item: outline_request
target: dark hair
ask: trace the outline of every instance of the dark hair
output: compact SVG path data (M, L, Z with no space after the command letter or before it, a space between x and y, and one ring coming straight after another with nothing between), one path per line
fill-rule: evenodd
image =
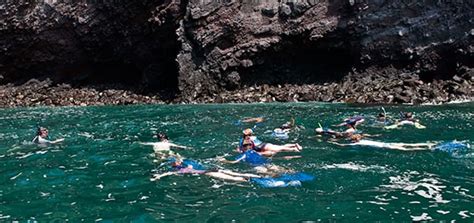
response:
M164 133L162 132L160 132L156 134L157 138L161 140L168 140L168 136Z
M46 131L45 130L47 131L47 129L43 127L39 126L37 129L37 132L36 133L38 136L41 135L42 131Z
M379 112L378 117L385 117L385 114L384 113L380 113Z

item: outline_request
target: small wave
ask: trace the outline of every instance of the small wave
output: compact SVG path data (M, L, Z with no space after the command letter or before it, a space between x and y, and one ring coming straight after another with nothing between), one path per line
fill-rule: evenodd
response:
M431 218L427 213L423 213L419 216L409 216L411 217L413 221L419 221L432 220L432 216Z
M413 180L418 173L414 171L407 174L397 176L393 176L389 177L391 183L386 185L381 185L381 187L391 189L400 189L406 191L411 191L418 195L427 199L430 199L437 203L448 203L451 201L443 199L442 194L443 191L446 187L433 175L430 177L426 177L419 180Z
M375 171L385 173L383 172L387 172L391 171L386 166L372 165L367 166L367 165L352 163L354 162L348 162L350 163L332 164L326 165L320 168L323 169L343 169L347 170L364 172L371 171Z

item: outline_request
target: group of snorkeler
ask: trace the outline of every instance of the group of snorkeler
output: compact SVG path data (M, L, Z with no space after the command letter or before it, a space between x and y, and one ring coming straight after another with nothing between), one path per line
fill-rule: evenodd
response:
M247 162L253 164L255 173L240 173L220 168L206 168L197 162L183 157L178 153L174 152L174 149L187 149L188 147L175 144L171 142L166 134L161 132L155 135L160 140L157 142L152 142L140 143L143 145L149 145L153 146L154 153L159 162L166 165L169 171L163 173L154 175L151 180L157 180L167 176L181 174L200 174L224 180L240 182L246 182L253 178L272 177L284 173L290 173L294 171L268 163L269 158L275 157L279 153L287 152L292 153L298 153L302 151L302 147L297 143L278 145L270 143L265 143L259 140L254 134L254 130L247 128L242 131L242 136L236 149L241 155L234 160L228 160L222 157L218 157L217 160L223 163L231 163ZM335 126L340 127L344 126L347 128L343 131L337 131L321 127L315 129L317 134L331 136L329 142L341 146L365 146L401 150L427 150L432 148L436 144L432 143L415 143L411 144L403 143L387 143L364 139L372 135L361 133L358 128L366 119L362 116L355 116L346 119L341 123ZM48 130L43 127L39 127L33 142L41 145L61 143L64 139L52 140L48 140ZM411 112L406 112L395 124L406 122L420 123L416 120ZM294 118L289 121L277 128L283 131L288 132L293 129L297 129ZM260 123L265 120L262 118L249 118L241 121L244 123ZM386 123L388 118L385 112L378 114L377 121ZM302 156L295 155L291 156L284 156L280 158L287 159L299 158ZM347 145L334 141L339 139L351 141Z
M244 160L246 156L252 156L252 154L244 151L249 151L251 150L255 152L254 156L258 156L261 160L259 164L263 164L254 168L257 173L240 173L218 167L216 168L208 168L194 160L184 158L178 153L172 151L175 149L186 149L188 147L175 144L171 142L166 134L161 132L156 135L160 142L154 142L140 143L143 145L149 145L153 146L154 153L159 162L169 170L163 173L154 174L151 180L155 181L167 176L184 174L205 175L214 178L228 181L241 182L247 182L251 179L273 176L282 173L292 172L291 171L274 165L267 164L265 158L262 156L271 156L279 152L288 151L300 151L301 147L296 144L288 144L280 146L267 143L262 143L252 136L253 130L247 129L243 131L244 136L237 150L243 153L241 157L233 161L229 161L220 156L217 160L224 163L237 163ZM257 150L263 155L255 155L259 152L255 151ZM259 141L256 143L253 141Z
M327 135L332 138L328 141L333 144L340 146L366 146L370 147L390 149L407 151L424 150L431 150L438 143L389 143L376 141L364 138L379 136L375 135L364 134L356 128L366 120L363 116L356 116L345 119L344 122L336 126L346 126L346 131L336 131L320 127L316 129L316 133L320 135ZM401 113L401 118L387 128L393 128L405 125L412 125L418 128L424 128L424 126L420 124L418 119L415 119L412 112ZM376 119L377 122L387 124L389 120L384 109L384 113L379 113ZM341 139L350 141L351 143L343 144L336 141Z

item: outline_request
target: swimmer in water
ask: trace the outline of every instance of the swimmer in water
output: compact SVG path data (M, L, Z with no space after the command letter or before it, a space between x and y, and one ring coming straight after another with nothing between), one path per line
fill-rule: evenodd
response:
M287 134L292 130L298 130L301 128L295 124L295 119L293 118L291 118L291 120L283 124L278 128L276 128L272 131L275 133L278 134Z
M344 125L348 128L344 131L340 132L333 130L329 129L325 129L320 126L321 127L315 129L316 133L322 135L329 135L333 137L334 138L348 138L354 134L358 132L358 131L356 128L356 126L363 121L358 121L350 120L336 126L340 126Z
M46 128L42 127L38 127L36 135L36 137L31 141L37 144L42 145L54 144L59 143L64 141L64 138L59 139L55 140L48 140L48 131Z
M415 122L419 122L419 120L414 118L414 116L412 112L406 112L402 114L402 117L400 121L406 121Z
M299 144L292 144L276 145L269 143L263 143L262 141L258 140L256 136L253 136L253 130L251 129L244 129L242 138L239 143L239 147L237 149L238 152L243 152L243 145L244 141L247 141L251 143L251 145L252 149L259 153L260 155L267 156L272 156L280 152L299 152L303 149L302 148Z
M254 118L245 118L242 120L241 121L241 122L246 123L252 123L250 122L260 123L264 122L264 118L262 117L258 117Z
M335 142L330 142L336 145L343 146L365 146L379 148L398 150L407 151L431 150L433 150L433 147L438 144L434 143L388 143L369 140L363 139L363 136L360 134L355 134L351 136L351 141L353 141L349 144L342 144Z
M356 127L365 121L365 118L362 116L355 116L348 118L344 119L344 122L341 123L335 126L345 126L350 125L355 128Z
M380 122L385 123L387 120L386 114L384 113L379 113L377 117L377 121Z
M175 155L171 148L187 149L188 147L175 144L171 142L170 143L168 136L164 133L160 132L155 136L161 141L159 142L149 142L141 143L139 144L145 145L149 145L153 146L153 149L157 157L161 157L161 159L166 159L168 156Z
M413 113L411 112L404 112L406 113L401 113L401 119L394 124L389 126L384 127L387 129L390 129L397 128L404 125L409 125L414 126L419 129L422 129L427 128L424 125L420 124L420 123L419 119L415 119Z
M185 160L180 157L176 157L170 161L169 164L172 169L172 171L160 174L155 174L151 180L151 181L155 181L160 179L166 176L174 175L187 174L200 174L212 177L218 179L239 182L248 182L252 178L261 178L261 176L253 174L241 173L234 172L229 170L221 170L223 169L215 170L207 170L197 169L191 164L186 164L186 160Z
M242 154L238 156L235 160L227 160L222 157L218 157L218 161L225 163L235 164L241 162L245 162L253 166L257 173L261 174L265 174L267 176L271 176L273 177L283 173L292 173L293 171L284 168L276 165L270 164L270 160L264 157L253 150L253 143L249 140L244 140L242 150ZM290 159L301 158L301 156L284 156L279 158L288 160Z

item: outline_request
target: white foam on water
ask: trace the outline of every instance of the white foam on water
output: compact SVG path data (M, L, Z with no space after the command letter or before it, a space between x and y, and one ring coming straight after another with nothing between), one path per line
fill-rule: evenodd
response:
M389 205L389 203L385 202L370 201L367 201L367 203L379 205Z
M418 216L409 216L411 217L413 221L421 221L428 220L432 220L432 218L426 213L422 213L422 215Z
M389 172L389 170L386 166L372 165L366 166L368 165L359 164L351 162L347 163L335 164L331 164L327 165L321 167L321 169L343 169L347 170L364 172L371 171L375 171L385 173L385 172Z
M92 134L87 132L82 132L84 133L78 133L78 135L88 138L94 138L94 134L93 136Z
M442 192L447 187L443 185L437 178L436 180L435 175L430 175L419 180L413 180L414 176L419 175L419 172L410 172L402 175L389 177L390 184L386 185L381 185L382 188L385 188L398 190L400 189L404 191L411 191L418 195L427 199L431 200L436 203L448 203L451 201L443 199Z
M450 211L438 210L435 212L445 215L450 213Z
M470 218L470 216L468 214L469 212L465 210L463 211L461 211L457 214L459 215L463 218Z

